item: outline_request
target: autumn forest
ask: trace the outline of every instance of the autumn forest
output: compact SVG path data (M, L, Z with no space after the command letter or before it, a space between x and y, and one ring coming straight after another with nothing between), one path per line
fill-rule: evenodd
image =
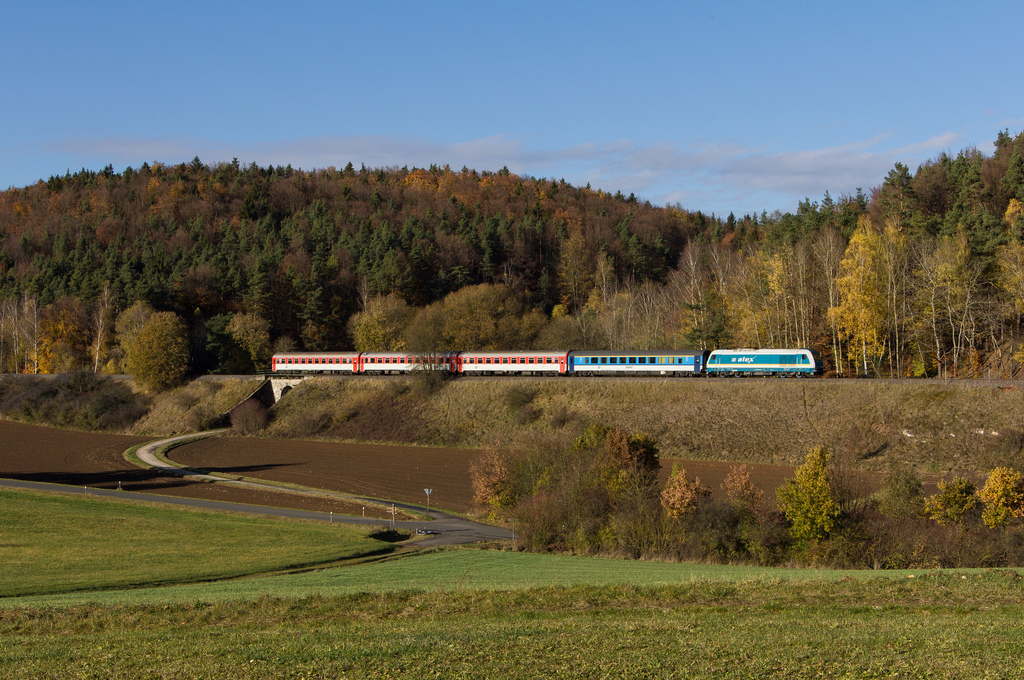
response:
M976 149L941 155L912 170L899 162L875 188L800 202L795 213L717 216L553 180L450 167L299 170L232 163L144 164L140 168L83 170L0 193L0 372L56 373L82 369L106 373L139 372L146 360L177 361L174 374L243 373L264 369L272 351L289 349L386 350L785 347L818 349L831 376L1018 377L1024 358L1024 135L1000 132L990 154Z

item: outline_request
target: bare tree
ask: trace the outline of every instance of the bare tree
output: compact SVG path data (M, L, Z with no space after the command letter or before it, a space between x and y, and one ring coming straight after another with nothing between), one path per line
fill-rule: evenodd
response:
M38 374L39 366L38 356L40 339L40 312L37 297L27 292L23 294L21 307L20 332L27 353L25 359L25 368L27 372L31 363L31 373Z
M99 297L96 302L92 317L92 329L94 337L92 346L93 362L93 373L99 373L101 357L105 355L109 342L110 330L113 320L114 298L108 282L104 282L103 288Z
M17 308L13 300L5 299L0 301L0 372L6 372L8 364L15 352L15 343L17 335L14 331L15 324L17 316Z
M827 309L837 308L840 303L837 281L846 244L839 229L833 226L827 226L818 232L811 247L818 272L817 281L824 290ZM831 314L827 314L833 357L836 372L841 377L844 373L844 363L839 331Z

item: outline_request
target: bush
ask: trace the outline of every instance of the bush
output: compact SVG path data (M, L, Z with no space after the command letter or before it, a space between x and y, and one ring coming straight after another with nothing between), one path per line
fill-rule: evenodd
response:
M924 498L921 481L912 471L900 469L890 472L883 481L881 490L878 495L878 510L888 517L896 519L902 519L920 516L924 511Z
M660 497L662 506L670 517L677 518L694 511L698 505L711 497L712 490L701 482L700 477L695 477L692 482L688 478L685 468L676 466L662 491Z
M47 378L21 378L16 381L4 381L0 396L0 414L8 418L36 424L75 428L90 431L123 431L128 429L149 411L150 399L134 392L127 383L93 374L86 370Z
M938 483L939 493L927 498L925 502L925 511L933 519L941 524L958 524L973 518L979 509L980 501L977 495L977 488L974 482L964 478L956 478L949 482L942 481Z
M264 430L269 420L267 408L257 399L247 399L232 409L229 416L232 427L235 432L244 436L256 435Z

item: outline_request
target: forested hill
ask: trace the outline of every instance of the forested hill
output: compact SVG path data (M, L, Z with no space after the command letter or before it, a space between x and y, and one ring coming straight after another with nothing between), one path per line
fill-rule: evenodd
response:
M557 181L447 167L317 170L201 163L79 172L0 192L0 370L124 369L127 311L174 312L187 330L191 371L234 370L264 359L270 346L322 349L522 345L629 348L798 345L818 348L837 372L887 374L979 371L982 365L1011 371L1024 295L1019 267L1024 216L1024 136L1004 132L990 155L972 149L926 162L913 173L900 163L868 193L801 202L795 214L712 216ZM243 319L260 340L243 340Z

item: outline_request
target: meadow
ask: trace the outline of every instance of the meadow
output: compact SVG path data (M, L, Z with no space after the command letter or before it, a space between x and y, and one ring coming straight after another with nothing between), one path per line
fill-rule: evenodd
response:
M164 508L130 502L19 491L0 491L0 561L6 597L0 598L0 676L10 678L620 677L1016 677L1024 673L1024 608L1021 576L1014 570L849 572L657 563L521 553L490 547L406 552L347 527Z
M270 521L261 517L224 513L213 513L134 502L7 489L0 489L0 587L0 597L81 591L97 591L138 586L226 579L284 569L294 569L388 551L392 545L368 537L366 531L339 524Z

